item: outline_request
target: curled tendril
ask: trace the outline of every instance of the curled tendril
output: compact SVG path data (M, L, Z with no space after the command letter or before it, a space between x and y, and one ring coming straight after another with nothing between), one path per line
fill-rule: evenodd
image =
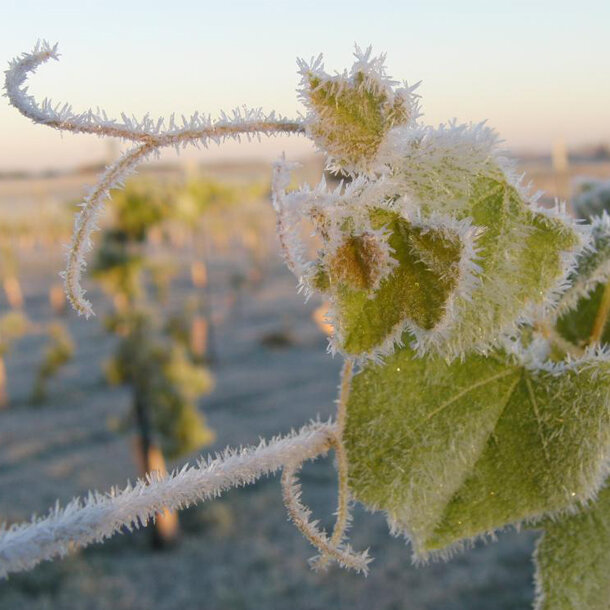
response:
M282 490L284 502L291 520L310 543L320 551L321 555L312 559L311 563L314 568L323 568L329 559L334 559L344 568L352 569L360 573L368 574L368 565L372 560L367 551L359 553L354 552L348 544L342 545L339 540L343 537L344 529L339 522L339 516L330 540L325 532L318 529L317 523L310 520L311 512L301 501L301 488L297 478L297 473L303 461L289 463L284 467L282 475Z
M25 84L27 76L48 60L59 58L57 47L43 42L37 44L31 53L25 53L11 61L5 76L5 90L11 104L33 122L69 132L94 134L100 136L117 137L136 143L102 174L97 184L83 202L81 211L77 216L66 269L63 275L68 298L77 312L88 317L92 312L91 304L85 299L81 283L81 275L86 265L85 256L91 246L90 237L111 188L121 185L128 174L153 153L157 153L161 148L172 146L178 151L189 144L207 147L211 142L219 144L229 138L270 136L281 133L289 134L304 133L304 127L301 122L270 114L266 115L259 109L236 109L230 116L222 113L220 119L213 121L208 117L195 112L189 119L183 116L181 124L176 123L173 114L169 119L167 128L164 118L153 119L146 115L140 120L123 115L121 121L109 118L104 111L91 111L75 114L69 105L53 104L48 98L39 104L34 97L28 94Z
M366 551L357 554L347 545L342 545L351 519L349 505L350 499L348 483L348 463L343 438L347 412L347 404L349 396L353 371L353 360L346 358L342 371L339 397L337 401L337 420L332 435L328 440L329 445L334 448L337 461L338 483L338 504L336 521L330 540L325 532L319 530L316 523L310 521L311 511L300 501L301 489L296 475L305 460L295 460L288 463L283 469L282 482L283 499L289 515L292 521L310 543L322 553L310 561L312 567L317 570L324 569L330 560L335 560L343 567L367 574L371 559Z

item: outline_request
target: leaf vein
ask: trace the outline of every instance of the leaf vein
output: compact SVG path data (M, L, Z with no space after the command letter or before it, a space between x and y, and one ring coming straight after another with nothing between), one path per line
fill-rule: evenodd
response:
M505 370L492 376L467 387L462 390L428 414L422 423L426 422L465 395L477 389L495 381L501 379L514 373L516 370L512 369Z
M529 399L533 409L538 426L538 433L542 444L543 450L545 457L550 464L551 460L547 445L547 440L544 435L542 431L542 420L539 413L538 404L536 400L533 388L530 380L527 375L524 375L524 379L526 384Z

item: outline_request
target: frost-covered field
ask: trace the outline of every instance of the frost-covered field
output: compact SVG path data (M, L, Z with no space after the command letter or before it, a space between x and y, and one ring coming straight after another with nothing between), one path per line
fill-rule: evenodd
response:
M220 499L181 513L182 539L178 547L161 552L151 552L146 531L124 535L0 583L0 608L183 609L324 609L328 608L383 609L503 609L528 607L533 597L531 556L535 534L510 532L500 535L498 543L466 551L447 563L414 568L406 542L390 537L383 517L357 510L350 540L356 549L370 547L374 559L368 579L333 568L321 575L310 571L306 561L314 552L287 519L277 478L271 478L249 488L230 491ZM310 317L318 302L303 303L292 276L273 252L265 261L260 284L247 280L251 267L242 248L231 248L210 258L210 274L214 328L216 390L200 403L218 438L211 450L256 442L259 438L285 432L319 415L325 419L332 413L341 362L325 353L326 340ZM91 293L99 317L87 321L70 314L65 319L76 342L76 357L51 384L49 401L35 408L27 402L44 339L35 333L19 343L7 360L12 406L0 414L0 516L11 523L44 511L59 498L61 504L91 488L103 490L137 476L128 435L116 431L117 423L129 412L130 400L128 389L108 387L103 380L102 364L112 351L113 341L100 324L108 304L94 286ZM60 249L23 252L20 268L28 315L39 324L52 318L46 294L63 262ZM327 527L331 526L336 494L335 472L329 462L307 465L302 476L305 498ZM181 275L174 281L170 308L176 309L192 290L184 263ZM266 218L270 211L261 205L257 213ZM178 255L186 263L188 251ZM272 244L272 232L264 238Z

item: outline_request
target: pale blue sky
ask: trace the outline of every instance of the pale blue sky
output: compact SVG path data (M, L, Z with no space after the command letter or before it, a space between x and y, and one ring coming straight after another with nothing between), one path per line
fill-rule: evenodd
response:
M293 115L297 113L295 57L324 53L327 71L349 67L354 42L387 52L389 73L396 78L423 82L420 90L425 121L435 124L455 116L462 121L488 120L513 147L546 150L559 138L573 145L610 140L610 2L583 0L579 2L545 1L394 1L233 1L61 1L1 0L0 59L4 64L17 53L31 48L38 37L60 43L61 62L43 67L32 80L31 92L71 103L78 109L99 105L111 114L126 113L161 115L199 111L212 113L244 103ZM28 167L61 167L97 159L105 150L105 144L90 136L60 136L43 127L31 125L0 99L0 170ZM304 142L285 141L239 148L235 145L198 155L208 160L223 155L273 156L283 147L296 156L305 150Z

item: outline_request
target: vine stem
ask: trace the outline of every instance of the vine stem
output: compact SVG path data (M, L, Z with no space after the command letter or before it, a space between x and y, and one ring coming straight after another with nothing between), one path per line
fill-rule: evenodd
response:
M597 312L590 338L590 344L593 345L599 343L602 337L610 312L610 281L605 286L600 306Z
M42 561L66 555L70 550L104 540L125 529L131 530L144 525L164 510L179 510L197 502L216 497L229 488L243 486L295 463L301 463L326 454L332 446L336 433L336 424L315 422L284 437L278 437L268 442L262 441L258 446L237 450L227 450L214 458L203 459L195 466L187 466L164 477L153 473L122 490L112 489L109 494L92 493L85 499L75 499L62 509L58 506L46 516L31 522L0 529L0 577L32 568Z

